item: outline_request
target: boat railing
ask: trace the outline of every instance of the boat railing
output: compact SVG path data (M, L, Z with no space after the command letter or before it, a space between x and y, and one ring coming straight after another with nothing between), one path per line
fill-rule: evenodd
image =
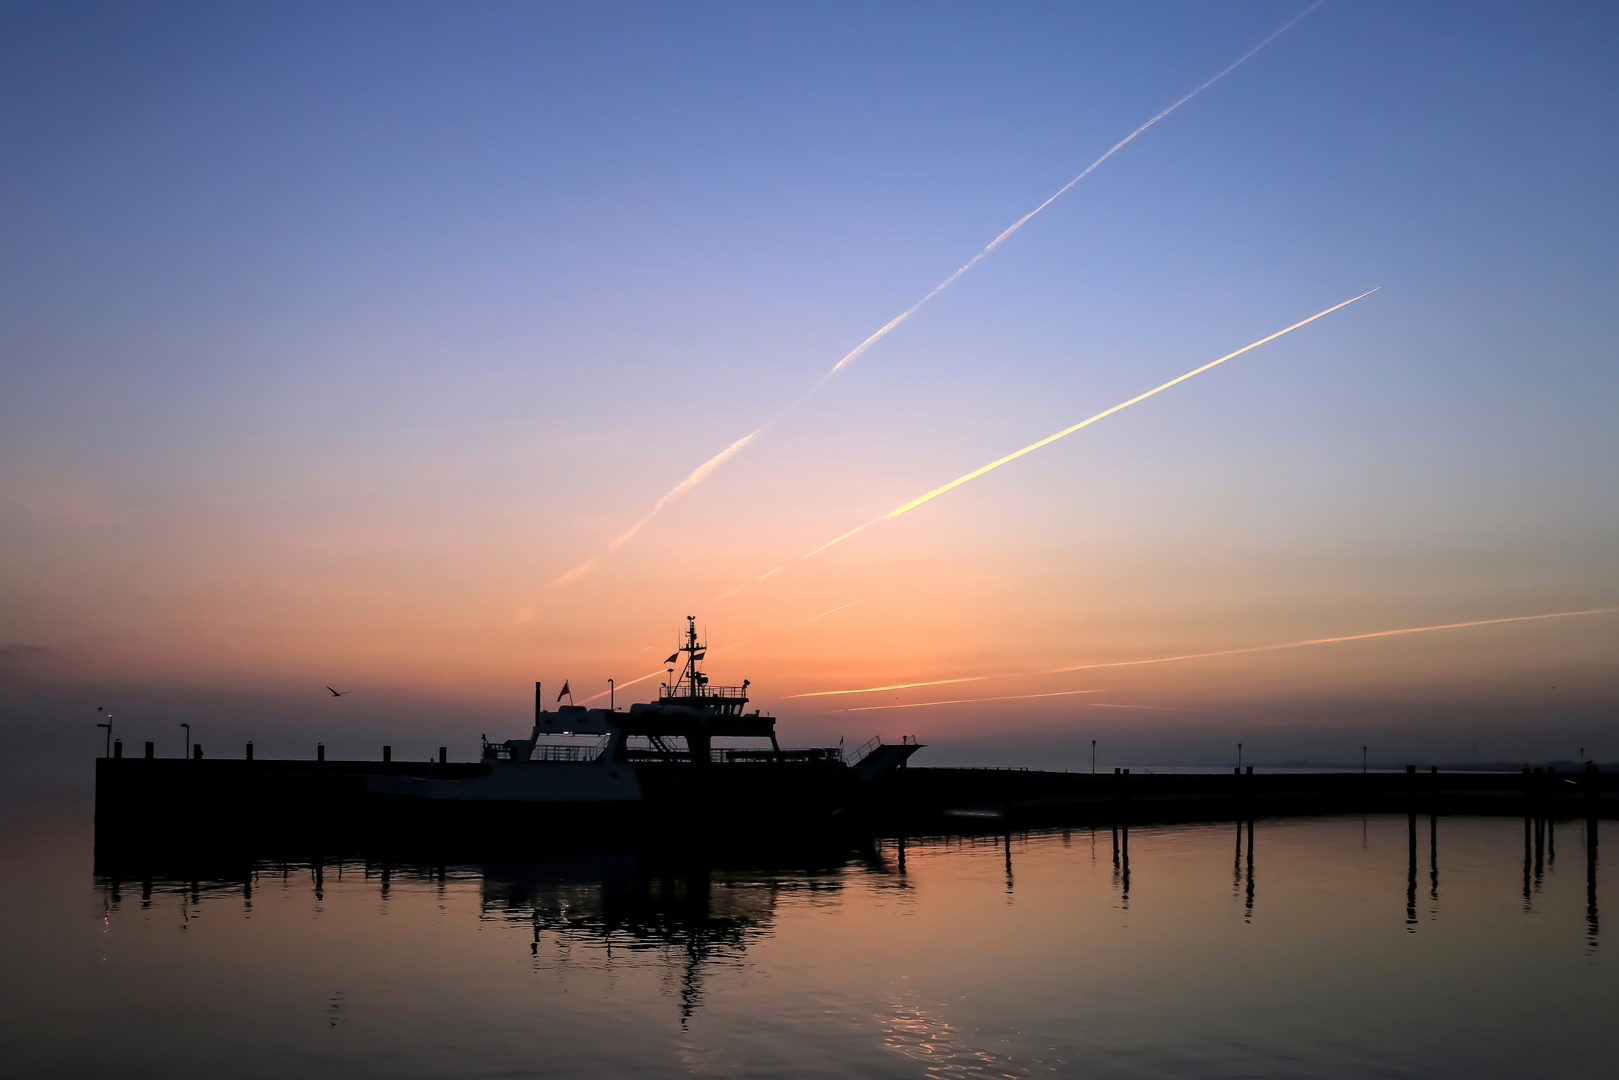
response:
M586 762L598 760L607 748L611 738L606 737L593 743L580 745L560 745L550 744L536 746L530 760L537 762Z
M722 698L747 700L746 686L720 686L700 684L697 693L693 696L689 684L681 683L674 686L664 686L660 688L659 696L660 700L690 700L694 698Z
M709 761L714 764L734 764L788 762L843 761L842 749L838 747L775 749L750 749L710 748ZM687 751L660 751L652 749L627 748L623 759L629 762L658 763L690 763L691 757Z
M848 761L851 766L857 764L883 744L880 736L874 736L852 752L848 757Z

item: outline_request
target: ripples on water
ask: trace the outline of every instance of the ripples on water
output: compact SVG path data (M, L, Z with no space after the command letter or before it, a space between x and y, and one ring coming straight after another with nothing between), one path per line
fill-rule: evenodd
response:
M206 1069L237 1076L636 1076L1113 1077L1612 1076L1618 1043L1610 1023L1619 995L1601 940L1599 868L1583 822L1377 817L1023 834L877 844L760 869L766 858L711 860L620 853L474 866L392 865L362 858L253 863L232 881L94 877L88 825L75 821L11 830L0 853L0 1054L10 1076L197 1075Z

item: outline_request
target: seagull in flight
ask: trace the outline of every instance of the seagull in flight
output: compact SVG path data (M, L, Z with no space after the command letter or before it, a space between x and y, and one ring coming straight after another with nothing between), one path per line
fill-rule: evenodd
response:
M340 697L350 693L349 691L339 692L329 686L326 687L333 697Z

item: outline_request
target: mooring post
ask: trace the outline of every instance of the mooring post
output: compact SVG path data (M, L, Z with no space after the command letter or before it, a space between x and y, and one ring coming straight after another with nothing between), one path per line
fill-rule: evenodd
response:
M384 745L383 750L383 762L386 763L391 762L391 745Z
M202 744L198 743L193 745L193 760L200 761L203 759L203 749Z
M145 759L150 760L154 758L154 743L148 740L145 744L145 750L144 755Z
M317 743L317 762L324 762L326 755L325 748L323 743Z
M447 763L447 748L442 746L438 749L438 763L442 765Z
M245 758L248 762L254 760L254 750L253 743L250 739L246 744Z
M122 759L122 744L121 740L115 740L113 746L113 757L116 759Z

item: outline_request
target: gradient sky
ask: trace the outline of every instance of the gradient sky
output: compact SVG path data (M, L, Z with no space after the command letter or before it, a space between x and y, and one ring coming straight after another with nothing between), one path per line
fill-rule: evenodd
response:
M94 705L119 706L126 737L174 743L180 717L272 751L384 736L412 753L526 727L533 679L587 693L655 671L690 613L706 628L717 681L749 680L790 744L917 732L946 760L1071 764L1097 739L1134 760L1201 760L1243 737L1262 757L1358 758L1362 743L1441 759L1619 754L1619 615L1595 615L1057 676L1029 671L1619 604L1615 329L1619 14L1609 5L1329 3L1118 153L798 408L783 412L844 356L1121 138L1304 10L1292 1L1130 5L8 5L0 19L0 657L10 729L95 745ZM803 552L969 470L1375 285L1382 291L806 561ZM702 461L777 416L768 431L609 556L603 550ZM984 674L1023 677L841 698L792 694ZM1095 693L852 713L844 708L1077 690ZM555 578L597 556L595 572L567 586Z

